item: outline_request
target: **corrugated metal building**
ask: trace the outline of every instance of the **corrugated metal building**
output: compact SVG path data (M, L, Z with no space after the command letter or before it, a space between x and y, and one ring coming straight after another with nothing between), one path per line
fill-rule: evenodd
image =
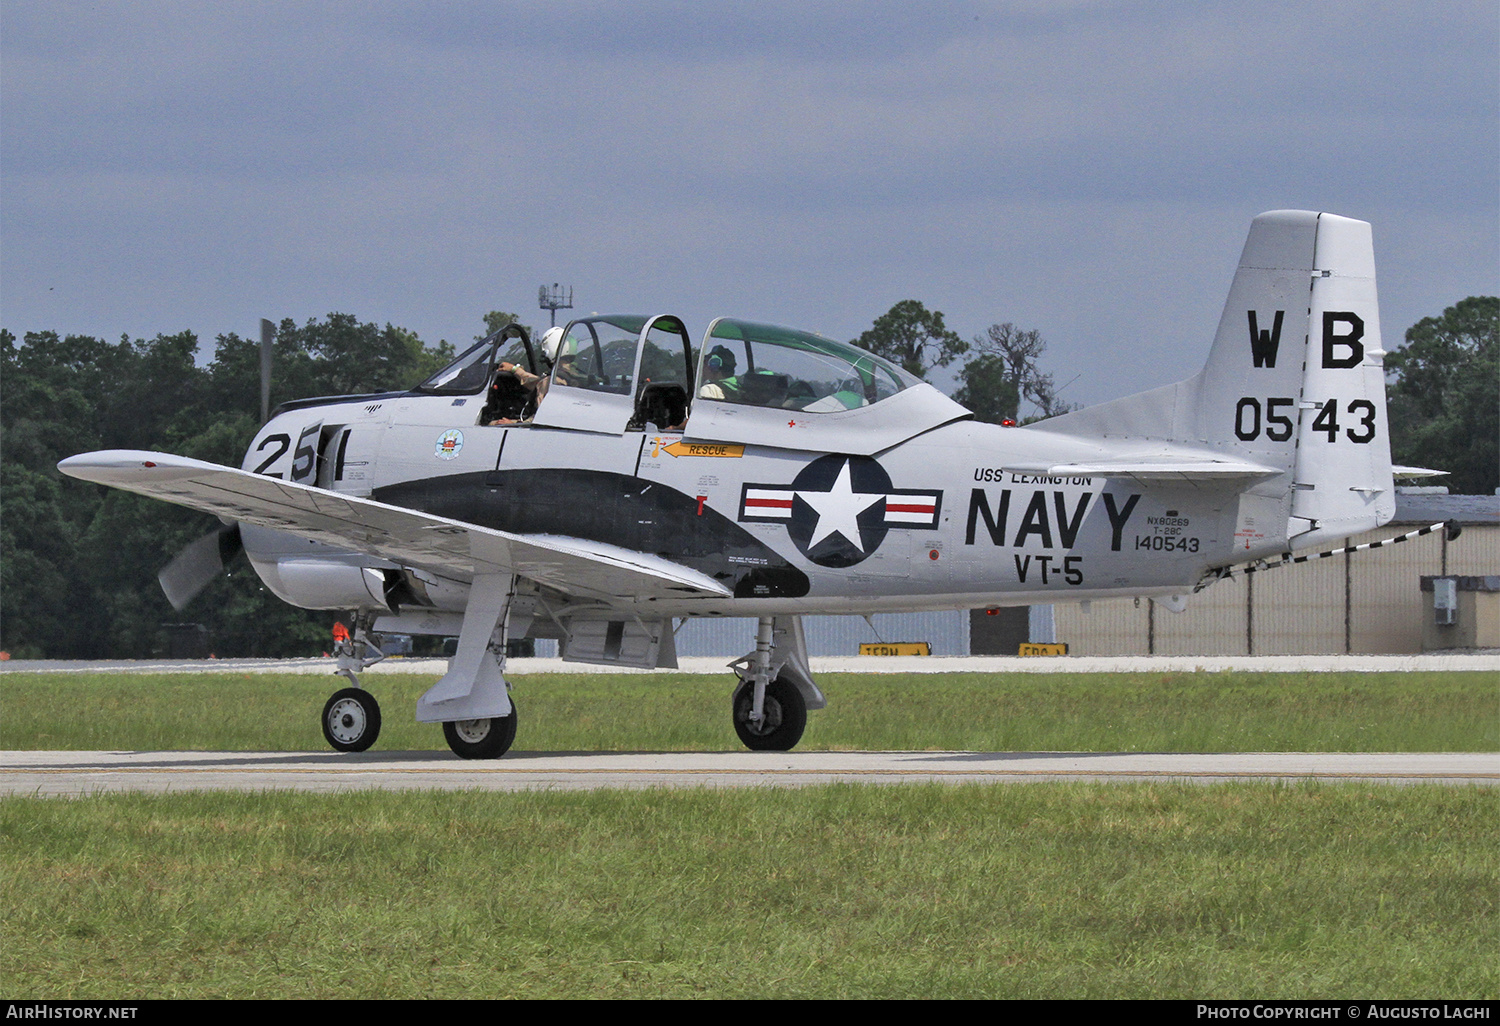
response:
M1192 598L1183 613L1173 613L1144 600L1123 599L1055 607L1057 640L1069 643L1070 654L1267 655L1421 652L1424 606L1420 577L1427 575L1492 575L1500 572L1500 497L1399 494L1395 519L1384 527L1349 540L1355 545L1391 538L1434 523L1457 520L1464 528L1459 538L1450 542L1441 531L1397 545L1273 569L1218 582Z
M1073 655L1247 655L1421 652L1424 603L1420 577L1443 574L1482 576L1500 574L1500 497L1404 493L1398 496L1395 521L1381 529L1350 540L1352 545L1384 540L1433 523L1457 520L1464 528L1460 538L1449 542L1441 532L1378 549L1287 566L1218 582L1192 598L1183 613L1172 613L1148 601L1127 598L1077 605L1033 606L1029 615L1029 641L1065 641ZM874 615L873 627L861 617L816 616L804 619L811 655L852 655L861 642L928 641L934 655L971 655L969 612ZM679 655L737 657L753 648L754 619L704 619L689 620L677 633Z

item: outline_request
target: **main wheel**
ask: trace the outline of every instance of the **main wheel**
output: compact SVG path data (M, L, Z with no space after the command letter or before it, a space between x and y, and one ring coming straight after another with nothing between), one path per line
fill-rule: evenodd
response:
M334 749L343 752L361 752L371 747L377 739L381 728L381 712L375 697L363 689L351 687L336 692L325 705L322 715L322 727L325 738Z
M786 751L792 749L802 737L806 724L807 710L805 701L798 688L778 677L769 683L766 689L763 707L764 718L758 726L751 724L750 717L754 695L754 685L745 681L736 690L733 697L733 722L737 734L744 745L753 751Z
M495 759L501 757L509 750L516 736L517 724L517 713L513 703L509 716L447 722L443 723L444 736L452 751L462 759Z

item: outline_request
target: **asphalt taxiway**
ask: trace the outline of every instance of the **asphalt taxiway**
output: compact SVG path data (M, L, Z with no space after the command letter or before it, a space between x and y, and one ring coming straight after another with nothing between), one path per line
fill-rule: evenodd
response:
M388 753L0 751L0 795L75 796L110 792L273 791L335 792L372 789L395 790L423 789L499 791L669 787L794 787L839 781L867 783L1097 781L1107 782L1352 781L1388 784L1434 783L1500 785L1500 753L980 753L976 752L606 753L513 752L498 760L469 763L443 751Z
M496 761L466 762L447 752L126 752L0 751L0 793L58 796L124 791L157 793L202 790L339 792L360 789L447 789L514 790L673 787L789 787L837 781L872 783L920 782L1155 781L1310 780L1494 785L1500 782L1500 753L1228 753L732 752L706 753L512 752ZM907 658L825 657L811 660L815 672L1182 672L1231 670L1381 672L1420 670L1500 670L1500 652L1484 651L1393 656L1020 658L1014 657ZM277 673L330 673L330 660L198 660L194 661L0 662L0 672ZM579 672L581 667L548 659L514 659L507 666L513 674ZM444 661L393 659L372 667L370 672L442 673ZM723 659L685 659L679 672L724 674Z

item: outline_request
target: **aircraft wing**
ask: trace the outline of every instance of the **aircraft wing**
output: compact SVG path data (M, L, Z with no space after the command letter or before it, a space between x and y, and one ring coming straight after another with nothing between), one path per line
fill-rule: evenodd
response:
M76 478L111 486L234 520L270 528L465 581L478 574L513 573L572 594L604 599L731 595L731 590L709 576L657 556L576 538L515 534L184 457L147 451L113 450L76 455L58 463L59 471Z
M1008 465L1005 469L1009 472L1061 477L1127 477L1142 483L1178 483L1198 487L1230 484L1272 477L1283 471L1244 460L1157 457L1108 457L1100 459L1057 464Z

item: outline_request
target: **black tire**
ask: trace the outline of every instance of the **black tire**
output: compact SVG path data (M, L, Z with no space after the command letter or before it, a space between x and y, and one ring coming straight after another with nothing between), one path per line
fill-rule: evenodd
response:
M733 722L737 734L744 745L752 751L789 751L799 742L805 730L807 715L805 699L796 687L778 677L767 685L763 710L764 718L758 730L752 726L749 719L754 697L753 683L743 682L733 695Z
M444 736L451 750L460 757L466 759L496 759L506 754L515 739L517 727L517 714L513 701L511 713L505 717L500 717L443 723Z
M343 752L362 752L371 747L378 738L381 728L381 711L374 696L364 689L349 687L333 694L323 708L322 727L325 739L335 750Z

